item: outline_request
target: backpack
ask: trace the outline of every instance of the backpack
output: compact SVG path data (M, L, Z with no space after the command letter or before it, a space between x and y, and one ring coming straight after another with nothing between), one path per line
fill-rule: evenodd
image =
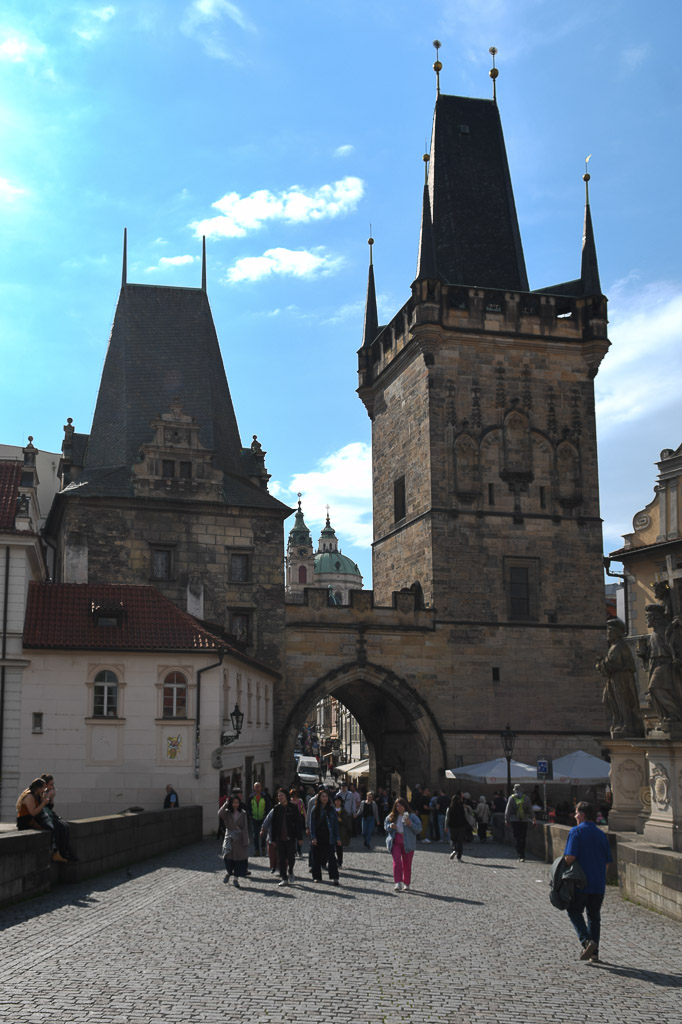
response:
M517 820L522 821L526 818L524 803L524 797L515 797L516 811Z

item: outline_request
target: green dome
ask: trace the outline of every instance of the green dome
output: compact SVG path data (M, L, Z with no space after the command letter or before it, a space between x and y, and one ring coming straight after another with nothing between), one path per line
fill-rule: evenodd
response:
M315 565L314 570L316 574L348 574L360 577L361 573L356 563L350 558L338 552L333 551L319 553L315 555Z

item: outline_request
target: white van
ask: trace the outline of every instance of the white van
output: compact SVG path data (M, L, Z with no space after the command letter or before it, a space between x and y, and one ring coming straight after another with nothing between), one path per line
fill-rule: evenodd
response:
M305 756L300 756L298 759L296 769L299 781L303 784L308 785L313 785L320 782L320 769L318 761L315 757Z

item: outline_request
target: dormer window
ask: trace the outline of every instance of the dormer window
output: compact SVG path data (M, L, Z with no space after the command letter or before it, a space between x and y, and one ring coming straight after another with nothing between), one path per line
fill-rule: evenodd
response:
M175 477L175 460L162 460L162 477L165 479L171 479Z
M180 479L184 479L187 480L192 478L192 463L189 461L181 461L179 464L179 473Z
M110 608L93 605L92 611L94 624L98 628L120 628L123 616L123 610L121 606Z

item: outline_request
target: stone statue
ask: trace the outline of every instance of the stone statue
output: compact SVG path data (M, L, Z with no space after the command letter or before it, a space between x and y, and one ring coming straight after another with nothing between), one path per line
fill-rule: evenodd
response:
M653 631L648 637L641 640L638 645L637 653L647 667L649 678L647 697L649 703L659 718L661 732L668 734L682 730L682 703L679 690L676 667L673 663L673 648L671 642L676 646L677 637L672 635L675 624L670 624L665 608L659 604L648 604L645 609L647 624Z
M597 662L596 667L605 678L602 700L611 717L610 733L612 737L624 736L640 737L645 734L639 706L639 693L635 675L635 662L630 648L625 639L626 629L625 624L618 618L610 618L607 623L607 639L610 645L606 656Z

